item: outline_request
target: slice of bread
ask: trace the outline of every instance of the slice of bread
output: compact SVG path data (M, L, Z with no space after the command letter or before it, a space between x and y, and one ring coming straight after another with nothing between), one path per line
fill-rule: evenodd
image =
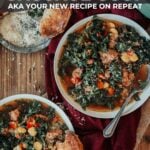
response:
M45 37L49 37L51 38L56 36L64 31L67 24L70 18L71 14L71 10L69 9L45 9L43 16L40 22L40 25L39 30L41 35Z

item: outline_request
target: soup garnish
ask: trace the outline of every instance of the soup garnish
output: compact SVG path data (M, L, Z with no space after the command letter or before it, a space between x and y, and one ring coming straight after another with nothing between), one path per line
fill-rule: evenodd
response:
M135 79L136 75L143 64L147 64L150 63L150 41L143 37L141 37L133 27L115 21L109 20L103 20L94 15L93 20L88 22L73 33L69 34L66 42L63 48L63 52L58 65L58 73L61 79L61 81L65 89L84 109L88 107L95 106L101 106L107 109L112 109L117 107L121 105L128 96L132 88L132 84Z

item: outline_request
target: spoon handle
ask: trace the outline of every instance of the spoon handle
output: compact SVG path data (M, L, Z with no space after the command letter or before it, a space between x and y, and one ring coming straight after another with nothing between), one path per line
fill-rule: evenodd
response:
M108 138L112 136L116 128L122 114L126 106L129 102L133 95L134 95L139 92L141 92L139 90L137 91L135 91L130 94L130 95L125 101L119 111L115 117L107 126L103 131L103 136L106 138Z

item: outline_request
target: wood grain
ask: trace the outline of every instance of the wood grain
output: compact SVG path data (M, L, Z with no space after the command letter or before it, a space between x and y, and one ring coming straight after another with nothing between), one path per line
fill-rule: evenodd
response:
M0 99L4 98L4 97L16 94L23 93L29 93L33 94L42 95L45 93L45 84L44 65L44 55L45 51L43 49L42 51L30 54L23 54L12 52L7 50L3 47L1 45L0 50Z
M44 72L45 54L45 50L38 52L30 54L21 54L9 51L2 46L0 44L0 99L11 95L23 93L27 93L31 94L42 95L46 93L45 86L45 76ZM139 144L139 145L137 150L150 150L150 143L149 143L144 140ZM150 136L150 125L145 134L145 136Z

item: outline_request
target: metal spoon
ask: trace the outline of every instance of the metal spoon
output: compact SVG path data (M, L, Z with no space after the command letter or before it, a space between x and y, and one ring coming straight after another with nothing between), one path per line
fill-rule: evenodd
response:
M115 117L107 126L103 131L103 136L106 138L108 138L112 136L116 128L118 123L125 108L130 101L133 96L137 93L139 93L143 91L143 88L137 88L139 89L135 89L129 96L125 101L119 111ZM146 78L147 85L145 87L150 84L150 65L147 65L147 80Z

